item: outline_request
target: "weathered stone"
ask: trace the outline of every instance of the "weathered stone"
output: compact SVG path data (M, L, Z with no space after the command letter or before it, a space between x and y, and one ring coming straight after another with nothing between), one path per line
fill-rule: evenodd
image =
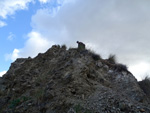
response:
M134 76L125 69L121 70L122 69L116 70L117 66L123 66L108 63L105 59L94 60L90 53L87 49L85 54L84 54L76 48L71 49L67 50L57 45L55 45L45 53L39 54L36 58L20 59L16 60L11 66L9 70L4 77L0 78L0 110L5 113L9 112L11 113L15 112L22 113L86 113L90 112L97 113L129 113L127 112L134 113L142 112L149 113L150 111L150 105L148 104L150 102L147 96L139 86Z
M104 65L99 61L97 61L96 64L96 66L101 67Z
M141 112L145 112L145 110L144 109L140 109Z
M110 68L106 65L103 66L104 70L108 71L109 69Z
M76 111L72 108L70 108L67 113L76 113Z

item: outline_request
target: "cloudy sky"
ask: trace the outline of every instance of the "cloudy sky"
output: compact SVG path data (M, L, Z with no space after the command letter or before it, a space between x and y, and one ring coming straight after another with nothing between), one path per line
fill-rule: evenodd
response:
M20 57L27 57L29 56L34 57L40 52L44 52L54 44L65 44L69 47L77 47L76 41L78 40L84 42L88 48L94 50L95 52L100 54L103 58L107 58L111 54L115 54L119 63L126 64L130 70L139 81L145 76L149 74L150 76L150 43L150 6L150 0L0 0L0 54L0 75L3 75L9 68L11 62Z

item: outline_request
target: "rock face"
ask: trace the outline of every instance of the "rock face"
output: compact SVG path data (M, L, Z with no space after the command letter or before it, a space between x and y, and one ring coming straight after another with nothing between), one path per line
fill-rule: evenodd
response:
M13 63L8 71L0 80L0 112L3 113L142 113L140 112L150 113L150 101L146 94L140 88L134 76L127 70L121 67L121 65L108 63L110 62L101 58L96 59L93 57L93 53L87 50L83 52L80 52L75 48L67 50L65 47L61 47L58 45L53 45L47 52L43 54L38 54L38 56L34 58L22 58L18 59ZM119 67L119 70L115 69Z

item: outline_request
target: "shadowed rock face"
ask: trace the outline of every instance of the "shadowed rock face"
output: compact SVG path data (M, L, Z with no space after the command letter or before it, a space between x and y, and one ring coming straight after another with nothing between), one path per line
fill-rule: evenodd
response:
M38 54L38 56L34 58L18 59L13 63L8 71L0 80L0 112L5 113L122 113L126 113L133 112L131 113L143 112L150 113L150 102L148 98L144 92L140 88L134 76L125 69L119 68L119 70L116 69L115 64L111 64L100 58L99 60L94 60L91 53L88 50L84 53L79 52L76 48L67 50L56 45L53 45L46 53L42 54Z

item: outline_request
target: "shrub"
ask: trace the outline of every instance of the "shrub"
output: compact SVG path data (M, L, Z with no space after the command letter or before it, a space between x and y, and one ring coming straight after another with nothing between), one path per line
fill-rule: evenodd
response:
M96 61L101 59L101 57L97 54L92 54L92 58Z
M31 98L26 96L22 96L22 97L14 99L15 100L10 101L9 108L12 109L16 108L17 106L23 102L24 102L31 99Z
M74 108L76 112L76 113L80 113L78 112L82 111L83 108L79 105L81 104L79 104L74 107Z
M15 108L21 101L19 98L17 99L15 99L11 101L9 107L11 108Z
M24 102L31 99L31 97L23 96L21 98L23 102Z
M146 76L143 80L138 82L138 83L140 87L149 98L150 98L150 77Z
M35 91L35 96L38 100L42 100L44 96L44 89L40 88Z
M95 52L88 50L94 60L96 61L101 59L101 56L100 55L95 53Z
M74 109L75 113L92 113L95 111L92 112L92 111L82 107L79 103L78 105L75 105L73 111Z
M114 66L115 71L121 72L122 71L128 71L128 69L126 65L122 64L115 64L115 68Z
M107 60L108 62L112 64L116 64L116 57L117 56L110 54Z
M65 50L67 49L67 48L65 44L60 47Z

